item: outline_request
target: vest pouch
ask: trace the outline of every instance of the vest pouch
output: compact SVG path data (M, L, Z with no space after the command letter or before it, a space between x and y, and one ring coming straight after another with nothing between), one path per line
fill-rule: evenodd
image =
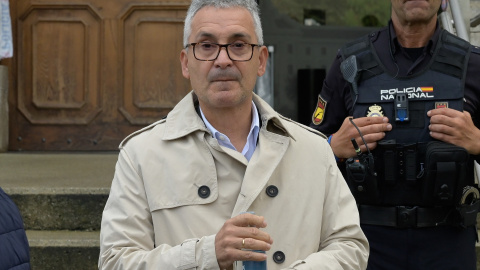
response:
M346 180L349 187L352 193L356 200L357 204L377 204L379 201L379 193L377 180L377 176L371 173L369 166L368 158L361 159L356 157L354 158L350 158L345 162L346 168Z
M423 185L423 201L426 206L450 206L459 205L460 200L463 188L467 185L466 180L466 169L469 156L468 152L464 148L439 141L432 141L427 144L425 156L425 177Z
M399 169L398 167L399 163L397 157L397 146L396 141L392 139L393 140L383 140L378 143L378 146L375 152L376 154L376 158L375 162L376 166L376 170L379 175L379 179L382 179L382 185L390 186L394 186L397 182L398 175L397 174Z

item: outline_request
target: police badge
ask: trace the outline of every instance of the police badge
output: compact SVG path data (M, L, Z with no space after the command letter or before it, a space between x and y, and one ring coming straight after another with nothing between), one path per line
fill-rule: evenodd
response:
M374 104L375 105L370 106L366 116L369 117L383 117L384 115L382 109L382 107L378 105Z

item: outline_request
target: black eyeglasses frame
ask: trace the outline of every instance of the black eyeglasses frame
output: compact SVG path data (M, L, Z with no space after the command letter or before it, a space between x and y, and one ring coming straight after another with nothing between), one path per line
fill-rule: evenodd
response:
M246 62L251 60L253 56L253 51L254 47L261 47L264 45L248 43L243 43L252 47L251 55L249 59L245 60L236 60L232 59L230 55L228 50L228 46L229 46L236 43L221 44L208 42L198 42L196 43L190 43L185 46L185 48L187 48L191 46L193 49L193 53L196 60L201 61L215 61L218 57L222 48L224 47L230 60L238 62ZM197 58L196 54L195 53L195 45L199 44L203 44L201 43L205 44L206 43L219 46L219 48L216 57L212 59L206 60Z

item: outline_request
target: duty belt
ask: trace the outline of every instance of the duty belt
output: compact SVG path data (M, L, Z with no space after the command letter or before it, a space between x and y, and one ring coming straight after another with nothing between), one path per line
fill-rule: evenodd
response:
M459 223L455 221L455 207L436 207L426 208L415 206L382 206L360 205L358 206L360 217L360 224L386 226L400 228L411 228L430 227L455 225Z

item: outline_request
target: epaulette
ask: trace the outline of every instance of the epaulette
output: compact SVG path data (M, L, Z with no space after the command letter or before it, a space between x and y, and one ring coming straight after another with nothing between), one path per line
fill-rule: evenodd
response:
M161 124L165 122L166 122L166 117L162 119L147 126L132 133L123 139L119 145L119 149L123 148L126 142L135 136L144 132L151 129L157 125Z
M358 54L364 51L368 51L370 47L370 40L369 35L365 35L350 42L346 44L342 47L340 49L340 53L342 57L343 61L344 60L350 56L356 54Z

